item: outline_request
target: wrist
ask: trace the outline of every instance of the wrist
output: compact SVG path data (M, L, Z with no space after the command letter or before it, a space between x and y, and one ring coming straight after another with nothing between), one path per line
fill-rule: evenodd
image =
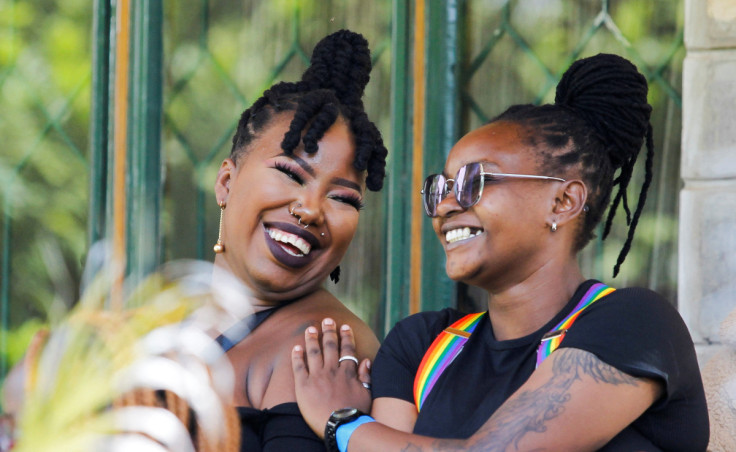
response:
M344 408L333 412L326 424L324 432L324 441L328 452L346 452L350 437L355 430L361 425L371 422L376 422L372 418L359 410L354 408Z

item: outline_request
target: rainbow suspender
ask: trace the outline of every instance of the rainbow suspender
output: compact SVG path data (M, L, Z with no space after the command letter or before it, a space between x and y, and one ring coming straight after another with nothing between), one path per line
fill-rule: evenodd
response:
M441 375L459 353L481 319L485 312L466 315L443 330L436 338L425 354L419 366L414 383L414 395L416 407L419 412L424 402Z
M578 317L582 311L595 302L614 291L615 289L600 283L596 283L586 292L572 312L552 329L542 337L537 353L536 368L553 352L558 348L568 330Z

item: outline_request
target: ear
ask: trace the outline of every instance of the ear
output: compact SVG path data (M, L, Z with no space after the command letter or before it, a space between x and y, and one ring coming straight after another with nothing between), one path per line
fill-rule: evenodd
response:
M229 194L231 181L234 175L236 168L234 161L227 157L222 163L219 169L215 182L214 190L215 190L216 199L218 203L223 202L227 203L227 199Z
M587 189L584 183L580 180L569 180L561 184L557 192L555 199L555 203L552 210L552 216L549 223L556 222L558 226L574 221L583 211L587 198Z

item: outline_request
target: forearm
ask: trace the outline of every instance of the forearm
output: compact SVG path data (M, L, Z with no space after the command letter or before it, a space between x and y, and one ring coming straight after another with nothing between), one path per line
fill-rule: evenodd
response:
M436 439L399 432L375 423L365 425L356 430L348 443L350 452L361 451L474 451L526 451L542 449L576 451L597 450L642 413L658 396L658 385L632 377L602 362L590 353L573 349L563 349L555 354L529 381L497 410L494 414L476 433L466 440L452 440Z
M469 451L466 440L459 440L437 439L398 431L377 422L373 422L359 426L351 436L348 445L348 452L374 452L378 451L395 452L410 452Z

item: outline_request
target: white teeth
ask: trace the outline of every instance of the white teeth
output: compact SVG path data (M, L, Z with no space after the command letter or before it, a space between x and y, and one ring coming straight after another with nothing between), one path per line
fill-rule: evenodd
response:
M288 253L297 256L303 256L308 254L311 250L310 244L300 237L283 231L272 229L267 229L268 233L271 238L276 241L292 245L298 249L302 253L301 255L293 253L287 249L285 249Z
M469 227L465 227L451 230L446 232L445 236L447 243L453 243L458 241L465 240L478 235L483 231L478 229L475 233L471 234L471 230Z

